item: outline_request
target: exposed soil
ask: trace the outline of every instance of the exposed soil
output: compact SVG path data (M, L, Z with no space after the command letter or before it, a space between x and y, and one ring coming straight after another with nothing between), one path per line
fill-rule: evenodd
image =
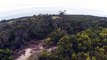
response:
M25 48L21 50L16 53L17 57L15 60L26 60L32 55L35 53L37 53L37 54L44 50L46 50L50 52L51 51L54 49L56 49L56 47L45 48L43 45L43 43L41 39L40 41L30 42L28 43L30 44L27 44L26 48Z

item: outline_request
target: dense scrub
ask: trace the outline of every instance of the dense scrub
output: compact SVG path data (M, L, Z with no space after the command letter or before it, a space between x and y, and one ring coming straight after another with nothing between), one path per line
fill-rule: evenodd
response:
M75 34L69 35L68 34L63 36L64 37L60 37L60 38L56 45L57 45L58 48L54 51L49 53L50 52L42 52L42 53L39 58L41 60L45 60L43 59L48 60L107 60L107 52L106 54L107 50L106 52L107 48L107 28L99 27L95 28L90 28L82 31ZM50 42L53 42L53 40L50 40Z
M90 16L80 15L41 15L35 16L35 15L31 17L25 17L14 19L1 21L0 24L0 48L5 50L6 49L8 48L8 51L10 51L10 53L8 53L11 58L10 60L12 60L11 54L12 55L15 53L10 50L14 51L18 49L22 48L22 46L26 45L30 42L29 41L37 40L36 41L46 38L49 38L48 43L45 45L52 46L56 46L59 48L53 52L55 53L50 52L46 53L46 52L44 53L48 55L45 55L41 54L40 56L40 60L75 60L102 60L107 59L106 57L107 53L106 54L107 44L107 24L107 18L103 17ZM3 52L1 55L1 56L4 55L6 56L7 55ZM4 59L0 58L0 60L6 60L8 59Z

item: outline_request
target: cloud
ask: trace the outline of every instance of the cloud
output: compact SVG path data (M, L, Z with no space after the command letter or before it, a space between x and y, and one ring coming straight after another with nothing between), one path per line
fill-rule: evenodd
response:
M0 17L3 13L7 13L6 15L8 15L11 14L12 15L13 13L9 11L15 11L20 13L21 9L23 12L25 9L29 9L29 8L37 8L37 7L52 7L52 8L57 8L60 7L60 8L67 8L69 10L69 9L72 9L75 10L74 13L78 13L79 14L79 13L89 14L89 10L94 10L94 12L90 12L90 14L97 14L98 13L99 14L99 13L104 15L107 15L107 9L106 6L107 6L107 0L0 0ZM86 10L87 9L88 11L83 11L85 9ZM84 9L81 12L81 9ZM98 12L98 11L102 11L102 12ZM72 10L69 11L73 12ZM78 9L78 10L75 10L75 9ZM36 12L37 10L35 10ZM4 14L3 16L5 16ZM72 8L75 8L75 9ZM18 10L20 10L18 11ZM41 9L42 10L42 9ZM44 10L44 9L43 9ZM51 9L52 10L52 9ZM29 11L30 12L30 11ZM39 12L40 13L40 12ZM8 13L9 13L9 14ZM12 13L12 14L11 14ZM15 14L15 13L14 13Z
M1 11L5 10L4 11L9 10L23 8L35 6L36 7L69 7L84 8L92 9L105 10L103 11L107 10L105 7L106 6L107 6L106 2L107 4L107 0L0 0L0 10L3 10Z

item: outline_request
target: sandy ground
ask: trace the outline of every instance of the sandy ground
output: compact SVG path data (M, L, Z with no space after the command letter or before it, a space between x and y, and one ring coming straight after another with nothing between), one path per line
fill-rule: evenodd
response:
M21 54L16 60L27 60L32 54L40 52L45 49L41 46L38 47L38 46L35 48L36 47L32 48L28 48L24 49L25 53Z
M17 60L27 60L32 54L40 52L43 50L44 50L43 46L42 48L41 46L39 50L35 50L31 48L26 48L25 50L25 54L23 54L16 59ZM54 49L58 48L56 47L52 47L54 48L45 49L46 50L50 52Z
M33 50L30 48L25 49L25 52L26 50L25 54L23 54L16 59L17 60L27 60L28 57L32 55L32 53L29 53Z
M41 45L41 41L35 43L31 44L33 43L29 44L29 46L28 47L18 52L17 54L20 53L19 57L14 60L26 60L33 54L39 52L44 49L42 43Z
M58 47L51 47L47 49L48 48L44 48L42 43L40 42L36 42L38 43L30 44L30 46L20 51L21 53L21 55L17 58L14 60L26 60L32 55L35 53L37 53L37 54L44 50L46 50L50 52ZM22 51L23 51L23 52L22 53Z

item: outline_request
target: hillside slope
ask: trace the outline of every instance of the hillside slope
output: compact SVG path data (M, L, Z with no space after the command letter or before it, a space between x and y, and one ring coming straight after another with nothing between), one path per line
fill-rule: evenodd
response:
M0 60L13 60L19 56L21 54L17 55L19 51L24 49L25 48L26 48L30 45L28 44L33 44L30 42L35 42L42 41L40 40L44 41L43 46L46 48L54 47L58 47L58 48L51 51L52 52L45 51L44 53L44 51L39 54L38 57L39 60L76 60L106 60L107 55L106 51L107 47L107 18L105 17L100 17L84 15L65 15L61 14L63 15L37 15L27 17L17 18L18 19L2 20L0 23ZM37 44L39 43L35 43Z

